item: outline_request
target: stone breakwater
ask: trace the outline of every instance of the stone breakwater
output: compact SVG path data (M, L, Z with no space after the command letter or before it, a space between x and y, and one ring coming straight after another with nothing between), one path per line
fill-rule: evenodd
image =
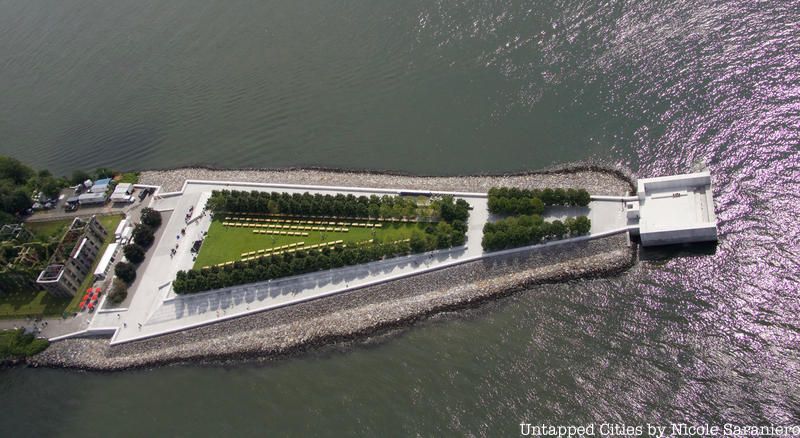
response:
M111 347L106 339L72 339L54 343L44 352L28 360L29 365L109 371L189 362L249 359L290 355L312 348L337 342L364 339L436 314L470 307L529 288L534 285L618 274L635 263L635 249L628 245L627 236L622 234L589 241L539 248L528 252L484 259L307 302L145 340ZM553 187L583 187L597 194L622 194L632 189L632 181L618 170L573 167L569 169L507 176L427 177L317 170L289 170L281 171L186 169L141 172L141 183L162 185L165 190L179 190L185 179L231 180L275 183L379 187L459 191L487 191L491 186L504 185L532 188Z
M158 171L143 171L140 175L140 183L162 186L162 191L180 191L186 179L203 180L238 181L267 183L405 189L472 192L486 192L493 186L509 186L524 188L586 188L591 194L604 195L622 195L634 189L632 177L627 169L588 164L577 164L556 169L504 175L483 175L451 177L429 176L414 176L398 174L317 169L247 170L218 170L206 168L186 168Z
M590 241L545 248L519 255L490 258L308 302L146 340L110 347L106 339L74 339L56 342L48 350L28 361L32 365L109 371L186 362L259 358L287 355L330 343L362 338L390 329L408 325L419 319L443 312L474 306L484 301L501 297L540 284L616 274L629 268L635 261L635 250L628 246L625 234Z

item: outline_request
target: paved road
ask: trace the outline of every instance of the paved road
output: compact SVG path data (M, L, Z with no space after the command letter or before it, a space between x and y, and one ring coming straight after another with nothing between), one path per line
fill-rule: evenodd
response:
M97 206L83 206L74 211L68 212L64 211L63 206L66 201L62 199L54 209L37 211L25 220L31 222L48 221L78 217L87 217L92 215L127 214L130 210L140 208L150 202L149 197L142 201L138 199L139 188L133 192L135 201L131 204L115 203L109 202L103 205ZM62 191L66 198L74 195L72 189L66 189Z

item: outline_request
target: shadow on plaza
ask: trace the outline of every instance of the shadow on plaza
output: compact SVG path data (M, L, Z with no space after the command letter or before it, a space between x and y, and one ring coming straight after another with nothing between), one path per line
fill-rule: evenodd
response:
M378 280L409 267L424 269L461 256L467 251L465 247L428 254L418 254L352 266L262 282L236 286L198 294L178 297L173 301L175 318L178 319L211 311L217 312L217 317L223 316L227 310L237 306L245 305L245 309L236 309L239 311L254 310L267 305L283 303L296 298L304 292L321 289L330 286L339 286L336 288L348 288L350 284L371 277ZM309 299L314 294L308 294Z

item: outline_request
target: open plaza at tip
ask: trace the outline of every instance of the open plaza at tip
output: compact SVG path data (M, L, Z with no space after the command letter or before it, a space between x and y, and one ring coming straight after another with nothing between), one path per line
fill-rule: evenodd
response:
M705 172L639 180L636 195L618 194L593 195L587 207L548 207L543 216L546 221L584 215L591 219L591 230L587 235L501 251L485 252L481 244L485 224L491 220L486 193L439 192L421 191L420 195L450 195L468 202L471 207L464 246L398 257L373 262L191 294L177 295L172 286L178 272L196 268L197 242L205 238L212 223L212 214L205 208L214 190L231 190L366 196L396 195L414 193L408 190L250 183L244 182L187 180L179 192L163 192L157 187L148 205L162 214L163 221L148 256L138 269L138 279L129 290L128 304L118 308L102 301L80 330L50 339L54 340L84 336L108 336L113 345L161 335L289 305L487 257L527 251L622 233L638 236L643 246L716 240L716 221L711 193L711 175ZM286 232L315 233L312 222ZM253 233L253 238L269 239L268 226L263 226L264 234ZM344 225L328 225L342 229Z

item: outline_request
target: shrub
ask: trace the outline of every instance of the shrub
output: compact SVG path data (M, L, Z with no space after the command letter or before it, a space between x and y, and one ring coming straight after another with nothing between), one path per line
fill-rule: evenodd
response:
M134 229L132 234L134 243L144 248L148 247L153 243L154 239L154 233L153 229L149 226L144 224L138 224Z
M137 265L141 263L145 258L145 249L141 246L135 243L126 245L123 249L124 254L128 261L132 263Z
M94 174L94 178L97 179L111 178L113 177L115 173L112 169L100 167L100 168L95 169Z
M493 251L541 243L545 239L561 239L569 236L574 236L588 233L592 223L585 215L577 218L568 218L563 223L558 220L551 222L544 222L539 215L531 216L519 216L511 217L492 223L487 223L484 227L484 234L482 244L484 250Z
M80 170L75 170L72 174L70 181L71 184L74 185L82 184L86 180L91 178L89 174L87 172Z
M467 221L469 217L469 211L471 208L467 202L462 199L454 200L453 196L449 195L445 195L439 200L434 202L434 207L438 208L440 212L440 217L443 221L450 222L455 221L453 220Z
M44 339L36 339L33 334L25 333L23 329L0 331L0 359L28 357L37 354L45 349L49 346L49 342Z
M590 201L590 194L584 189L577 189L547 188L543 190L532 190L500 187L489 189L488 200L489 211L495 214L524 215L542 214L546 206L587 206Z
M162 222L161 213L151 208L143 208L141 211L141 222L146 225L154 229L158 228Z
M134 265L130 263L124 262L118 262L115 268L115 274L119 279L123 281L129 285L132 284L136 277L136 269Z
M581 235L589 233L591 228L591 221L585 216L581 216L576 219L575 227L571 231L578 235Z
M129 183L134 184L138 183L139 176L139 172L127 172L122 174L119 183Z
M109 300L114 304L118 304L124 301L127 296L128 292L128 287L126 283L122 281L114 281L110 292L108 296Z

